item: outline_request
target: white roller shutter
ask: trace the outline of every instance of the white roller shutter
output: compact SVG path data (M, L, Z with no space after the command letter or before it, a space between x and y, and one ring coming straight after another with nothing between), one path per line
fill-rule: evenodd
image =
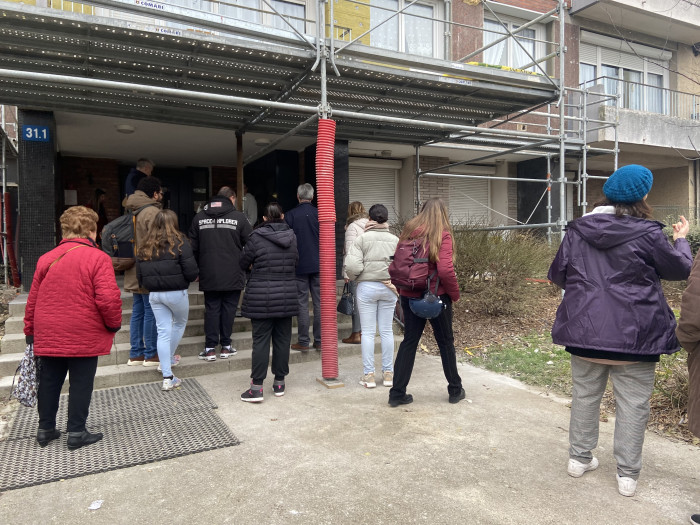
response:
M387 207L389 214L389 222L395 222L398 213L397 186L397 173L401 165L401 161L396 161L350 158L349 163L349 202L360 201L368 211L373 204L381 203Z
M454 178L450 178L450 188L449 211L451 222L454 224L488 224L490 219L489 210L490 205L489 184L488 180Z

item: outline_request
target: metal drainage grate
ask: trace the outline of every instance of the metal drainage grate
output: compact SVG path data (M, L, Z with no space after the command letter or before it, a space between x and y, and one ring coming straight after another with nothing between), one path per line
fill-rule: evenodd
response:
M217 407L196 379L185 379L181 389L165 393L160 390L160 383L139 385L94 391L87 426L88 430L104 432L105 436L101 442L73 451L68 451L66 444L67 395L61 396L57 418L57 428L62 431L62 437L41 449L35 439L39 416L35 409L20 407L7 440L0 443L0 491L14 489L143 464L239 444L238 440L213 410Z

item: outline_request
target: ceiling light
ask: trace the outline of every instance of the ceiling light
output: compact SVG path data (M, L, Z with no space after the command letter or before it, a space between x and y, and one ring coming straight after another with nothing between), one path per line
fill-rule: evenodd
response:
M127 124L120 124L116 125L116 131L120 133L126 134L130 134L134 132L136 129L135 127Z
M258 138L254 140L254 144L261 147L269 145L271 142L269 139L265 138Z

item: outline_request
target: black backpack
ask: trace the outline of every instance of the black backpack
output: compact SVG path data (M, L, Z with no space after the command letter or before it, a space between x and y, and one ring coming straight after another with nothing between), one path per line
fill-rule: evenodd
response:
M135 255L134 251L135 239L135 228L136 216L144 209L154 204L148 204L134 210L130 210L125 214L107 224L102 231L102 248L112 259L113 266L115 270L123 271L129 269L135 265Z

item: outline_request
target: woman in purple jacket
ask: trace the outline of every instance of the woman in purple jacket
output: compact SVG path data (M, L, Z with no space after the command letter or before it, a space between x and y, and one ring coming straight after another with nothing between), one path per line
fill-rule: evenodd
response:
M549 279L565 290L552 330L553 342L564 346L571 355L573 387L569 438L570 442L568 472L574 478L597 468L599 462L590 452L597 446L600 404L609 376L612 380L616 406L616 418L614 438L614 455L617 462L618 492L624 496L634 496L641 467L644 435L649 415L649 402L654 384L655 368L661 354L672 354L680 349L675 334L675 318L663 295L660 280L687 280L692 264L691 250L685 238L690 226L684 217L673 226L674 246L670 244L662 231L663 224L650 220L652 210L645 201L653 181L652 173L643 166L629 165L616 170L602 187L606 198L588 214L568 224L567 233L549 270Z

